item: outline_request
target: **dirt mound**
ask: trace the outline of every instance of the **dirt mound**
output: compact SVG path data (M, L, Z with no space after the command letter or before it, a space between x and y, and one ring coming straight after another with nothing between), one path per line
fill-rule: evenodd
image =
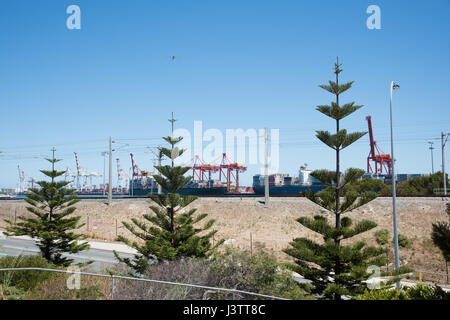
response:
M218 230L216 239L228 239L228 245L244 250L255 250L262 249L273 252L282 260L289 259L281 250L289 246L289 242L294 238L307 236L320 241L320 236L305 228L295 220L300 217L307 216L311 217L317 214L323 214L331 219L335 216L325 213L323 209L304 198L272 198L267 208L261 203L261 199L249 198L236 198L230 199L208 198L196 200L191 206L197 208L197 213L208 213L208 218L217 220L213 228ZM446 220L445 203L441 198L397 198L398 226L399 232L412 240L412 248L408 249L401 248L400 255L402 262L418 270L437 272L444 272L444 262L438 249L432 245L430 236L432 223ZM116 234L120 234L130 237L130 233L121 225L121 221L129 221L133 218L139 218L145 213L151 213L149 207L151 200L115 200L110 207L100 200L83 200L78 203L75 213L82 216L82 222L87 223L80 231L99 240L112 241L116 238ZM392 199L387 197L381 197L347 215L356 221L367 219L375 221L379 226L371 231L347 241L351 241L363 239L370 243L375 243L374 233L381 229L388 229L392 238ZM4 229L6 225L3 219L10 219L14 220L14 216L28 215L25 201L0 201L0 228Z

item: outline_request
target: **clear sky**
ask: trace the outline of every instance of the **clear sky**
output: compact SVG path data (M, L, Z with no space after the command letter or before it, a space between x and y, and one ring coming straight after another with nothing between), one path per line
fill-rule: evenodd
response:
M147 1L61 0L46 1L2 0L0 11L0 187L18 187L18 164L28 177L43 178L38 170L48 168L45 159L54 145L61 159L60 168L75 171L74 151L78 152L81 165L90 171L103 172L103 158L100 153L107 150L109 135L118 142L130 144L116 152L127 172L130 165L129 153L133 152L141 169L151 169L154 157L148 148L162 143L161 136L170 134L169 113L175 112L176 127L193 130L194 120L202 120L204 129L268 128L280 129L280 172L295 174L301 164L308 163L311 169L334 168L334 152L316 139L314 130L334 130L334 122L314 109L316 105L329 104L333 96L318 87L333 78L332 67L338 55L343 67L341 81L355 81L353 88L342 96L342 102L354 101L365 106L341 122L342 127L358 131L367 130L366 115L372 115L375 139L385 153L390 153L389 114L389 86L392 79L402 86L394 95L395 152L398 173L428 173L432 170L428 141L434 141L434 167L439 171L441 164L439 139L441 131L449 132L450 70L450 1L356 1L195 0ZM343 152L342 167L365 167L369 149L368 134ZM81 30L68 30L66 8L73 3L81 8ZM369 30L366 25L368 5L379 5L381 12L381 30ZM253 164L242 177L242 183L250 185L253 174L259 173L259 166ZM450 153L446 151L447 166L450 170ZM168 56L177 56L173 62Z

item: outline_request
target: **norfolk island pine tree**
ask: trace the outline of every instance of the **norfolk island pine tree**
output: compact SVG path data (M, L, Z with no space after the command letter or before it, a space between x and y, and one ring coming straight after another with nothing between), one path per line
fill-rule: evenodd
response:
M192 168L181 166L176 166L173 161L183 154L185 150L174 146L181 141L183 137L173 137L173 123L177 121L173 118L168 120L172 123L172 136L162 138L170 144L170 148L161 148L161 153L171 160L171 165L155 166L160 174L152 176L167 194L149 196L156 205L149 206L153 214L144 214L142 217L144 221L135 218L131 219L132 223L122 222L123 226L142 242L132 241L123 236L118 236L118 240L137 250L133 259L120 257L115 251L114 254L119 261L124 263L136 273L141 274L145 271L149 264L156 261L173 260L183 257L190 257L201 258L206 257L225 241L223 239L219 241L212 247L211 240L217 230L208 231L213 225L215 220L211 219L201 227L194 226L205 218L207 214L194 215L197 209L193 208L187 209L186 207L198 198L194 196L182 196L177 192L191 180L193 176L184 176Z
M449 222L442 221L432 224L432 230L431 237L433 242L441 251L443 257L445 261L446 269L446 282L449 283L449 278L448 273L449 275L448 265L450 260L450 203L446 203L446 212L449 218Z
M339 99L341 94L351 88L353 81L339 85L339 75L342 71L338 59L334 66L335 81L329 81L329 85L320 85L321 88L333 94L336 99L329 105L322 105L315 107L318 111L335 120L336 128L336 133L332 134L327 131L316 131L317 138L335 151L336 171L322 170L316 170L311 175L329 186L325 189L315 194L311 190L303 193L310 200L324 208L334 216L334 225L329 222L324 215L316 215L313 219L304 217L296 220L307 228L323 236L323 243L318 243L306 238L296 238L290 243L291 247L282 250L294 258L295 263L287 265L294 271L312 281L313 288L312 292L325 298L339 300L345 295L355 295L363 293L367 286L365 282L372 274L367 272L367 268L371 265L382 266L385 262L385 249L369 246L364 241L358 241L351 245L345 245L341 242L376 227L376 223L368 220L362 220L354 225L351 219L342 215L371 201L376 198L377 194L371 191L364 192L360 194L350 187L356 181L364 175L364 170L349 168L342 174L340 170L340 152L363 136L366 132L347 133L346 129L340 129L340 120L348 116L362 107L353 102L340 105Z
M29 188L30 194L24 200L30 205L25 208L35 216L28 218L20 216L18 218L19 222L13 222L9 220L5 220L9 225L6 229L5 235L10 236L17 236L26 235L38 240L37 245L39 247L41 255L47 260L57 266L66 267L72 264L74 260L63 256L63 254L74 254L89 249L90 245L86 242L78 243L78 241L86 239L86 235L76 234L71 230L80 229L85 224L79 224L80 216L71 216L76 209L74 206L79 200L73 189L64 188L71 182L63 181L55 181L56 178L62 176L66 171L56 171L55 164L61 160L55 158L55 149L52 149L53 154L52 159L45 159L52 164L51 170L40 170L44 175L51 178L51 182L43 181L36 182L41 188ZM89 261L86 263L81 263L77 265L87 265L93 261Z

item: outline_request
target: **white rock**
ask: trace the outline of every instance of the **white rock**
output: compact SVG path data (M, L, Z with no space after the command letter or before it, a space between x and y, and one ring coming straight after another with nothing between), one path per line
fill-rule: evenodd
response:
M224 244L227 245L231 244L236 240L234 239L228 239L224 241Z

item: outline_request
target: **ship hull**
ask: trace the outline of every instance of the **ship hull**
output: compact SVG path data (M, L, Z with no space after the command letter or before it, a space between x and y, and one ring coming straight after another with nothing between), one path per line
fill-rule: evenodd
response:
M308 190L312 190L314 193L322 190L326 188L328 186L324 185L311 185L307 186L303 185L292 185L290 186L269 186L269 195L300 195L301 192ZM253 186L253 188L255 195L264 195L265 193L265 187L263 186Z
M184 188L180 189L177 193L181 195L187 195L206 196L219 195L223 195L227 192L227 188L225 187L212 187L208 188ZM156 195L159 191L156 189L146 189L134 188L133 191L132 195L137 196L151 195L152 194ZM166 190L162 190L163 194L167 194Z

